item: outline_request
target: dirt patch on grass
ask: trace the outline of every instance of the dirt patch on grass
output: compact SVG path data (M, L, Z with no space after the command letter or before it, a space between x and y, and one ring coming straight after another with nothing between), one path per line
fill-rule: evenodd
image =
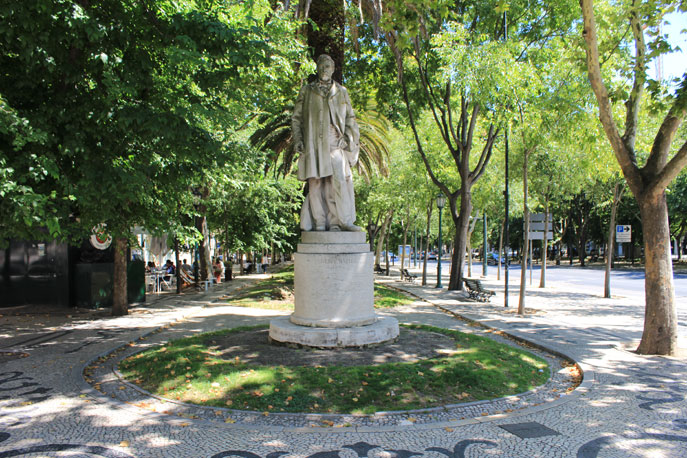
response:
M396 341L385 343L362 349L358 348L325 349L297 348L272 344L268 340L268 330L264 329L239 332L209 339L204 343L220 353L223 359L232 360L238 358L244 363L268 366L346 366L375 365L393 362L415 362L431 358L450 355L456 348L456 342L450 337L439 333L401 328L399 337Z

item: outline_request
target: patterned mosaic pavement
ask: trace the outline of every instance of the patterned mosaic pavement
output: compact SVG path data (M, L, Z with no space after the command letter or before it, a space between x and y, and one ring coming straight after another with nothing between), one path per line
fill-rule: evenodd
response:
M639 356L630 351L642 332L643 297L617 296L609 300L563 283L529 291L527 306L537 312L521 317L503 308L503 297L495 279L489 277L484 283L498 292L488 305L465 300L464 295L398 282L392 284L426 300L390 312L402 322L423 323L490 334L497 330L550 351L552 365L566 357L577 362L584 371L584 381L577 390L565 394L566 376L560 373L545 388L517 397L421 412L354 418L333 418L315 415L263 415L216 409L199 411L193 407L154 398L122 382L114 369L118 359L140 347L200 332L235 326L268 322L275 312L227 307L220 298L251 280L244 277L203 294L159 297L125 317L112 318L104 314L6 315L0 318L0 457L243 457L247 458L308 457L316 458L499 457L687 457L687 368L685 359ZM91 362L109 355L94 373L86 381L83 371ZM678 298L680 321L685 323L685 300Z

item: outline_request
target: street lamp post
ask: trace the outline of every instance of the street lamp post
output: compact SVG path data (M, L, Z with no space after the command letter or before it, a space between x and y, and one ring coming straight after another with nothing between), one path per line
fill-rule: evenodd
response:
M505 248L504 252L505 264L504 301L504 307L509 307L509 263L508 256L509 234L509 137L509 123L506 121L505 138L505 187L504 191L505 205L505 213L504 230ZM507 14L505 10L503 13L504 38L507 42L508 37L507 20ZM499 258L497 262L501 262L501 253L499 253Z
M487 216L485 211L483 215L483 261L483 276L486 277L488 268L487 257L488 250L487 249Z
M417 267L417 230L416 223L414 224L413 237L413 267Z
M438 237L439 243L438 252L437 279L437 283L436 288L442 288L441 271L442 244L442 211L445 205L446 201L446 197L440 192L436 199L436 203L439 210L439 232Z

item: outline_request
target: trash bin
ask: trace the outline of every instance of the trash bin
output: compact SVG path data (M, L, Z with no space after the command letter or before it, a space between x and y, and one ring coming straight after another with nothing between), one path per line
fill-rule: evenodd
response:
M231 262L227 262L224 264L225 268L225 277L224 281L231 281L232 279L232 268L233 266Z

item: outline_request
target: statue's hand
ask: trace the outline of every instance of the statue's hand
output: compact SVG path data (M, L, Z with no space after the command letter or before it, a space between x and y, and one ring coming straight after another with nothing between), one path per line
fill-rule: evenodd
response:
M342 136L338 139L338 147L344 150L348 150L348 143L346 135Z
M304 146L303 141L298 141L294 146L294 150L297 152L301 152L304 150Z

